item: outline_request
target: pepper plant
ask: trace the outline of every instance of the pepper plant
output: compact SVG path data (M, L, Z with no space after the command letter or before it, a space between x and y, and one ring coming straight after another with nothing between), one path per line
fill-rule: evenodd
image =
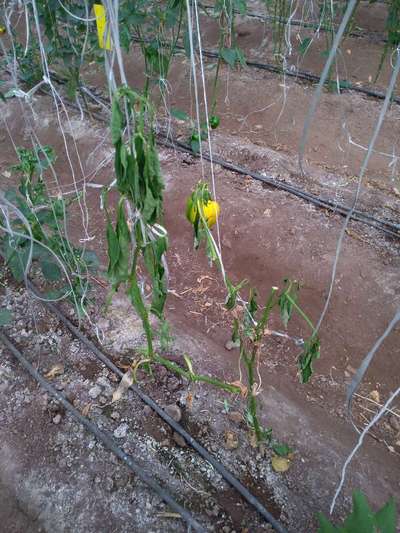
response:
M308 382L313 372L312 365L314 360L320 356L320 345L317 333L312 322L297 303L299 284L285 279L283 290L278 294L278 288L272 288L269 296L264 306L260 310L257 301L256 292L251 288L249 295L249 302L244 302L240 296L240 291L247 283L245 279L235 286L229 279L225 271L220 251L211 232L211 228L219 214L219 209L213 208L216 213L210 225L210 207L217 203L212 198L206 183L200 181L189 198L187 206L187 218L192 223L194 231L194 245L197 250L204 241L207 255L211 262L215 262L220 269L227 292L225 304L227 309L234 315L232 341L238 345L240 351L239 364L243 364L245 368L247 383L238 385L247 397L246 419L250 428L254 433L257 444L271 440L271 430L262 427L258 417L257 408L257 397L261 390L261 381L259 372L261 344L269 333L268 324L272 310L278 307L283 324L287 327L294 310L303 318L311 330L311 336L304 343L302 352L298 358L299 375L302 383ZM193 216L194 209L197 216Z
M54 162L56 158L54 151L50 146L36 146L32 149L17 147L18 162L9 169L19 175L20 183L18 188L8 188L0 200L0 254L15 279L20 282L24 280L32 262L37 263L46 281L58 283L58 289L48 294L55 298L69 297L76 307L79 314L83 314L89 288L88 272L95 273L98 267L98 261L95 253L75 247L69 240L64 226L69 206L76 198L65 201L61 194L56 197L50 197L46 189L44 173ZM63 279L68 281L63 285Z
M116 185L119 195L116 210L116 223L113 223L107 200L108 190L104 191L103 197L107 220L107 236L109 261L108 275L112 285L110 297L123 285L134 308L142 321L146 338L147 348L143 359L133 366L131 379L135 378L137 366L144 363L149 367L154 363L162 364L171 371L193 382L201 381L209 383L229 392L240 392L240 388L211 376L195 374L191 360L188 356L184 357L186 369L157 354L154 349L154 334L150 318L151 313L161 321L161 332L165 323L164 309L168 287L168 274L165 256L168 245L167 233L160 223L162 220L164 183L161 175L154 131L154 109L148 99L140 95L125 85L115 92L112 104L111 136L115 151L115 163ZM145 280L140 278L141 265L145 267L148 282L153 290L149 303L145 297L144 292Z

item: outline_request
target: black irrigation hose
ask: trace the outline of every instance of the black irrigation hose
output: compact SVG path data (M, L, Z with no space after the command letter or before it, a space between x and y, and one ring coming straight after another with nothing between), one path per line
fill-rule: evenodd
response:
M134 391L144 403L151 407L172 429L181 435L190 446L204 459L211 464L232 487L272 526L274 530L280 533L286 533L286 529L281 525L263 505L225 466L218 461L179 424L172 418L150 397L143 392L136 384L131 384L130 389ZM122 379L124 373L87 337L51 302L45 301L43 303L48 307L69 330L80 341L101 361L112 371ZM28 282L28 288L34 293L38 294L37 289L31 282Z
M284 191L294 195L312 203L322 208L326 209L343 216L348 216L350 209L342 204L336 203L330 200L322 198L311 193L308 193L294 186L260 174L251 170L229 162L217 156L213 155L211 160L215 163L233 172L243 175L247 175L258 181L265 183L273 187ZM351 219L375 228L392 237L400 238L400 224L396 224L389 221L382 220L360 211L354 210ZM170 148L177 148L180 150L191 154L200 157L200 155L192 151L191 147L179 141L175 140L171 142L167 140L158 141L158 143ZM208 153L204 152L202 157L210 161L211 159Z
M260 181L280 190L287 192L314 204L322 209L326 209L343 216L348 216L350 209L344 205L318 196L307 192L297 187L275 179L271 177L265 176L246 168L227 161L213 154L212 161L233 172L243 175L247 175L258 181ZM400 238L400 224L387 220L383 220L358 210L353 210L351 219L374 228L382 232L391 237ZM157 137L163 137L163 141L157 138L157 143L172 149L177 149L200 158L200 154L193 151L190 146L176 139L169 141L167 135L159 133ZM106 122L103 116L95 112L91 112L90 115L100 121ZM53 77L59 84L65 84L65 80L54 73ZM109 105L109 101L101 95L96 95L98 99ZM210 155L203 151L203 157L209 161L211 160ZM73 102L69 102L70 106L76 109L79 109ZM92 95L88 94L89 98L93 99Z
M292 70L283 68L274 64L268 63L262 63L254 61L249 61L245 60L246 66L271 72L277 74L284 74L284 75L308 82L319 83L320 79L318 75L305 71L297 69ZM353 84L344 80L338 82L340 91L349 91L358 92L377 99L385 99L386 94L376 90ZM216 51L203 49L201 54L205 57L215 59L219 59L219 53ZM400 105L400 96L393 96L391 101ZM184 51L186 47L176 44L175 49ZM325 83L326 86L331 86L333 82L328 79ZM133 41L137 43L144 42L141 39L133 38ZM145 40L144 41L145 42L150 42Z
M313 29L319 31L330 32L338 30L336 26L332 27L328 25L302 21L303 20L270 15L264 15L260 13L250 12L241 13L239 10L235 9L232 11L237 15L241 15L245 17L253 18L267 22L274 22L288 24L291 26L299 26L306 29ZM377 33L361 29L360 31L351 31L347 36L359 38L367 37L375 33ZM199 6L205 10L210 9L214 9L213 5L199 4ZM387 38L383 37L379 40L383 42L387 42Z
M350 209L344 205L318 196L307 192L297 187L275 179L271 177L265 176L251 170L229 162L213 154L212 157L213 162L233 172L243 175L247 175L258 181L260 181L280 190L287 192L314 204L322 209L326 209L343 216L348 216ZM388 220L383 220L358 210L353 210L353 214L350 218L358 222L365 224L382 232L391 237L400 238L400 224L395 223ZM177 149L195 156L200 157L200 154L193 151L190 146L175 139L171 143L166 135L158 133L158 137L163 137L163 141L157 138L157 143L172 149ZM98 120L106 122L105 118L95 112L90 114ZM109 105L109 101L101 95L96 95L100 100ZM63 79L54 74L54 77L58 83L65 83ZM203 157L210 161L211 159L208 153L203 151ZM78 109L75 103L70 102L69 105L74 108ZM92 98L90 94L87 95Z
M25 357L14 345L6 335L0 329L0 339L6 347L21 364L25 369L44 389L61 403L69 413L93 435L107 447L111 452L125 463L129 468L133 472L161 498L166 503L183 518L194 531L201 533L205 533L206 530L192 516L188 511L175 501L173 497L145 472L142 467L138 464L119 447L115 443L113 439L99 429L96 425L83 415L59 392L33 367Z
M268 71L277 74L282 74L309 82L316 83L320 82L320 77L309 72L296 69L297 70L284 69L281 67L268 63L261 63L253 61L246 61L246 65L250 67ZM385 99L386 94L373 89L369 89L361 86L355 85L349 82L339 82L341 92L342 91L352 91L357 92L379 99ZM218 59L219 53L211 50L203 50L203 55L209 58ZM391 101L400 104L400 97L394 96ZM324 85L328 85L332 83L328 79Z

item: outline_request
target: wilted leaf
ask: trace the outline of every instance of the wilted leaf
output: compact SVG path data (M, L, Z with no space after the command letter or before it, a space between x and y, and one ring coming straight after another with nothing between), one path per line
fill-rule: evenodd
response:
M54 262L46 260L42 260L40 265L42 270L43 275L47 281L57 281L61 278L62 274L60 269L58 265Z
M89 414L90 410L93 404L89 403L85 405L81 412L83 416L87 417Z
M186 121L190 120L190 117L183 111L179 109L175 108L171 108L171 110L170 111L172 116L177 119L182 121Z
M235 449L239 447L239 443L237 435L231 431L227 430L225 432L225 447L230 450L231 450Z
M112 403L119 401L133 383L134 379L133 374L131 367L123 376L117 388L114 392L112 398Z
M3 326L9 324L12 320L12 315L10 311L6 309L2 310L0 310L0 326Z
M55 377L63 374L64 372L64 365L60 363L52 367L45 375L45 376L47 379L51 379L55 378Z
M190 375L194 375L194 373L191 359L190 358L188 355L184 354L183 357L185 361L187 368L190 374Z
M237 381L231 382L229 384L237 387L240 389L240 393L243 398L247 397L248 391L247 387L241 382L238 379Z
M272 467L275 472L285 472L289 469L290 465L290 461L288 458L277 456L279 455L274 455L271 460L271 463Z
M292 450L286 443L274 443L272 447L274 452L279 456L282 457L288 457L289 454L291 454Z

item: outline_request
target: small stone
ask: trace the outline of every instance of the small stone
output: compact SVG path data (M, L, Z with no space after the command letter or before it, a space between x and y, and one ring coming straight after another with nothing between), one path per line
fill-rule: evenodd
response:
M102 391L100 387L96 385L89 390L89 394L90 398L95 399L100 395Z
M178 446L182 447L186 447L187 445L185 440L181 435L176 432L174 432L173 435L173 439Z
M129 429L128 424L124 423L122 424L120 424L114 431L114 437L119 439L121 438L125 438Z
M215 517L219 515L219 508L217 504L210 509L206 509L206 513L208 516L212 516Z
M241 347L239 341L235 341L229 340L225 343L225 348L229 351L233 350L233 349Z
M243 420L243 417L241 413L237 411L232 411L228 413L228 417L232 422L240 424Z
M107 492L112 492L115 487L114 486L114 481L111 477L107 477L104 481L104 486Z
M53 419L54 420L52 420L55 425L56 425L60 424L61 420L62 419L61 414L57 414Z
M222 532L225 533L229 533L231 532L231 528L229 526L225 526L222 528Z
M157 367L157 376L161 379L165 378L168 373L167 369L163 366L161 365Z
M111 387L111 385L108 379L104 376L100 376L96 381L97 384L106 389L112 388Z
M114 477L114 488L117 489L122 489L128 486L130 481L130 478L129 474L120 473Z
M226 449L230 450L237 449L239 446L239 442L237 437L236 434L230 431L226 430L225 433L225 445Z
M169 447L170 445L171 444L169 439L164 439L164 440L160 442L160 445L164 447Z
M169 377L169 378L166 384L169 391L173 392L179 389L180 388L180 384L179 380L174 377Z
M179 422L182 418L182 412L180 408L175 404L171 404L171 405L166 406L164 410L171 418L177 422Z
M400 432L400 419L394 415L391 415L389 418L389 423L392 428L397 432Z
M102 330L105 331L109 329L110 325L110 320L105 318L100 318L97 323L98 327Z
M101 405L106 405L108 401L108 400L105 396L101 395L98 399L98 403Z
M143 412L146 417L150 416L153 412L153 411L150 406L146 405L145 406L143 409Z
M112 420L118 421L120 419L120 415L117 411L113 411L110 415L111 419L114 419Z

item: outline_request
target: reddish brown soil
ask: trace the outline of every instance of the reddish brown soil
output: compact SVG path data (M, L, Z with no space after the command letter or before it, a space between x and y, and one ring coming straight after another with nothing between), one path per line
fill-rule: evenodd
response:
M344 412L345 388L354 370L390 321L400 300L399 279L399 244L362 225L351 224L342 249L332 300L321 330L321 358L315 365L315 375L310 385L300 386L296 374L297 349L291 342L268 338L263 348L261 372L263 388L260 400L264 425L271 425L280 439L286 439L297 449L298 457L287 476L288 483L298 495L311 494L312 508L326 511L344 460L357 437ZM218 151L259 171L266 169L277 177L290 178L308 190L328 191L330 196L349 199L354 192L354 175L358 174L365 152L348 143L349 136L360 145L367 146L382 102L352 93L340 95L324 93L311 129L306 154L311 177L302 181L286 170L293 164L306 113L313 93L313 87L286 79L286 101L281 80L272 74L247 69L230 73L223 68L217 109L223 120L215 138ZM258 291L262 300L273 285L281 286L285 277L299 280L302 285L300 304L314 321L318 319L327 295L338 236L343 222L341 217L328 214L290 195L271 189L216 167L217 197L222 206L221 227L224 265L234 282L246 278ZM185 200L202 175L200 162L178 152L162 149L160 155L167 186L165 202L165 224L170 236L169 262L172 293L167 302L167 314L176 332L187 337L197 368L231 380L238 379L237 353L223 348L230 336L231 316L223 309L224 291L218 271L207 264L203 250L193 251L191 229L184 217ZM368 439L353 465L345 494L360 486L376 505L399 493L398 436L385 421L378 431L378 440ZM393 179L390 158L375 153L368 168L368 186L361 199L367 207L382 213L388 205L393 218L398 220L400 205L393 187L400 187ZM397 385L400 372L399 327L385 342L370 367L362 388L365 395L376 389L383 401ZM352 75L345 78L364 83L375 73L381 47L361 39L349 39L340 61ZM34 104L52 121L35 124L42 142L52 144L59 154L58 171L64 190L71 189L72 180L54 117L50 112L48 98ZM87 174L92 171L102 158L111 152L107 141L93 157L93 151L107 132L94 122L83 126L77 140ZM89 235L95 238L87 245L96 250L105 266L104 216L99 207L98 189L88 189ZM170 105L189 110L188 88L188 64L184 61L173 66ZM398 142L399 106L393 105L386 118L376 149L390 154ZM262 37L254 22L244 21L240 29L250 27L249 34L241 36L241 45L250 50L259 46ZM13 104L8 121L18 144L27 143L18 115L18 104ZM1 142L1 167L5 168L15 160L9 140L3 131ZM81 212L75 205L70 230L75 241L82 239ZM319 72L322 62L319 48L301 63L300 67ZM300 320L294 317L289 334L305 337L309 333ZM140 84L140 65L132 61L128 74L133 85ZM91 180L107 184L113 175L111 164ZM102 78L93 72L87 79L100 84ZM273 318L272 328L283 329L277 317ZM388 74L387 65L380 79L383 87ZM365 9L359 24L368 27ZM361 408L356 407L357 420L362 425ZM328 177L338 179L335 184L324 182ZM380 4L367 9L378 10Z

